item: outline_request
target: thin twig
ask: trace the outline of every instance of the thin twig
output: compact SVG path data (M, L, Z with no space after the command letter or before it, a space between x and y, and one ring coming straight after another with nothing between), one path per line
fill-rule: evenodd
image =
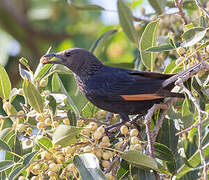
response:
M185 13L183 11L183 4L184 0L180 0L179 2L179 0L175 0L175 4L179 11L180 12L178 12L182 19L184 23L184 24L188 24L188 22L185 16Z
M145 117L145 121L143 122L145 122L147 137L148 144L147 151L148 149L148 154L150 154L150 156L154 158L155 157L154 153L154 149L153 145L154 145L153 137L153 133L151 131L151 120L153 115L156 110L161 109L167 109L167 105L165 104L154 104L151 109L148 110L148 112Z
M156 124L153 131L153 142L155 142L157 136L159 131L162 126L163 122L164 119L167 114L167 113L170 108L178 99L179 98L172 98L167 102L165 103L166 107L165 105L164 109L161 109L159 117L157 122L156 123Z
M181 77L176 83L178 86L182 88L184 92L188 95L189 99L192 101L195 106L197 110L199 119L198 134L198 149L200 153L201 161L203 168L203 175L205 180L208 180L207 173L207 166L202 146L202 138L203 140L202 133L202 120L204 113L201 109L200 106L199 102L197 100L188 89L184 86L183 81L184 83L184 77Z
M200 0L195 0L196 3L199 8L209 17L209 12L203 7L199 1Z
M118 153L115 158L113 160L109 165L105 171L105 174L110 172L112 169L112 168L115 164L120 158L120 156ZM128 144L128 141L127 141L121 146L120 151L123 152L125 150Z
M196 128L199 126L201 126L199 125L205 123L208 119L209 118L209 114L206 112L204 112L206 115L205 119L202 120L201 123L199 123L195 124L190 127L179 132L175 134L177 136L190 131L191 129Z
M93 118L79 117L79 120L83 120L89 122L95 122L99 124L107 125L111 125L108 123L103 121L99 121L99 120Z

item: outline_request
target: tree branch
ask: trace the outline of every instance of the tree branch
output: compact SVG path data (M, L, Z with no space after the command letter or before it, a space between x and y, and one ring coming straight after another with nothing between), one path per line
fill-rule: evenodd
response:
M175 4L179 11L179 15L180 15L184 23L184 24L188 24L188 22L186 18L185 13L183 11L183 4L184 0L180 0L179 2L179 0L175 0Z

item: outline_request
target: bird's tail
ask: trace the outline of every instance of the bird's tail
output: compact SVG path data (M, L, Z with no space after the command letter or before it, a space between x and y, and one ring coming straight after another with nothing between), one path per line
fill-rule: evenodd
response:
M191 73L193 71L197 68L203 63L200 62L196 64L185 70L180 72L165 80L162 85L162 88L166 88L167 90L167 87L171 86L169 85L174 85L175 81L177 81L179 77L184 76L187 74Z

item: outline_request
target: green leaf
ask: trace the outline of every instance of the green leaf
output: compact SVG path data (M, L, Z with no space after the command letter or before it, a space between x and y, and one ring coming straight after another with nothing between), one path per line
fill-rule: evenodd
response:
M79 10L106 10L104 8L98 5L94 4L90 4L80 5L72 3L70 4L75 8Z
M2 65L0 63L0 97L6 100L9 99L10 94L11 90L11 83L8 75L6 71Z
M156 161L152 158L147 155L142 153L142 152L134 150L127 150L129 151L125 151L122 155L121 158L127 161L135 166L139 168L146 169L150 169L158 171L160 171L160 168L159 170L158 165Z
M104 33L95 41L90 49L90 53L91 52L96 55L98 55L105 47L105 45L108 41L114 34L118 32L119 31L115 29L111 29L109 30Z
M51 149L53 145L51 140L50 139L46 137L43 137L39 139L38 138L37 142L39 146L45 150L49 151L50 147Z
M19 62L26 67L28 67L28 60L23 57L19 59Z
M0 161L0 172L4 171L14 166L15 165L17 164L13 161L7 160L3 160L5 161Z
M193 170L193 168L190 168L193 167L194 167L198 166L201 162L201 160L199 150L198 150L188 159L188 163L192 166L190 167L189 168L187 165L183 164L178 170L176 176L177 178L181 178L183 176L187 173ZM209 144L208 144L203 147L203 151L205 159L207 159L209 156Z
M74 111L70 110L69 110L67 114L69 121L70 121L70 125L73 126L77 126L77 119L75 114Z
M190 110L190 104L189 106L190 103L187 97L185 97L182 107L182 117L188 116L192 114L192 112Z
M5 140L5 138L7 135L12 129L13 128L6 128L0 131L0 139Z
M119 16L120 23L123 30L126 35L132 42L137 44L138 39L136 30L133 23L133 18L132 13L128 6L122 1L124 0L118 0L117 3L118 12Z
M8 144L1 139L0 140L0 149L5 151L9 151L10 153L11 150Z
M29 103L38 113L42 113L43 112L44 104L43 100L41 95L34 85L28 80L26 79L28 78L25 78L24 83L24 93Z
M71 144L76 142L76 135L77 137L80 133L80 131L84 128L78 128L73 126L67 125L62 125L64 124L60 125L56 128L56 129L54 133L52 138L52 142L53 144L57 144L63 146L63 147L66 146L71 145Z
M17 167L10 173L8 180L15 180L20 174L24 168L24 165L21 165Z
M26 156L23 161L23 164L26 169L31 163L32 163L33 159L36 155L38 152L39 151L35 151L33 152L32 152L26 155Z
M147 49L151 47L154 47L156 44L157 26L158 28L159 19L156 20L151 22L146 26L146 27L143 33L139 43L139 48L141 56L142 61L145 66L152 71L154 70L155 58L154 54L153 52L149 52L145 51Z
M72 99L69 95L64 86L61 80L57 74L57 80L59 83L61 90L67 97L68 102L72 107L75 112L76 112L76 116L79 116L79 111L77 107Z
M182 66L179 66L179 67L175 69L175 68L177 65L176 66L176 61L174 60L170 62L166 67L164 71L164 74L168 74L172 72L173 73L177 73L181 71L182 70Z
M41 62L38 66L38 68L36 70L35 75L34 73L35 80L40 79L46 75L48 73L52 66L52 64L47 64L43 66L43 65Z
M53 115L54 115L56 111L56 107L57 103L56 105L56 99L51 95L47 96L46 99L50 102L48 104L51 111L52 111Z
M157 13L158 14L162 14L164 12L166 1L164 0L148 0L148 1L153 8L153 10L154 8Z
M32 73L26 70L21 67L21 64L19 64L19 70L20 76L23 78L21 79L25 79L25 77L30 81L32 82L33 78L33 75L31 74Z
M59 77L57 73L54 73L52 77L52 92L60 92L61 88L61 86L59 81Z
M107 180L106 176L104 174L101 170L99 166L99 161L95 155L90 153L84 153L86 154L76 155L74 157L73 162L74 164L77 168L78 169L81 176L82 180Z
M167 161L174 161L174 156L170 149L166 146L160 143L156 143L158 142L154 143L154 153L156 157L162 160Z
M162 45L151 47L145 50L145 51L152 52L157 52L168 51L173 50L176 48L174 47L170 44L162 44ZM180 47L180 43L176 43L176 47Z
M207 31L205 28L201 27L196 27L192 28L182 34L182 36L181 36L183 40L185 40L185 42L183 42L181 46L186 47L192 46L196 44L198 42L203 39Z

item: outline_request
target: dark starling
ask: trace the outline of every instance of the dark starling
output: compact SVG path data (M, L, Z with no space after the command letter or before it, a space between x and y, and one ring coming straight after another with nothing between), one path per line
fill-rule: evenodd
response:
M102 64L93 54L86 50L78 48L74 48L56 53L50 53L43 56L43 64L60 64L64 65L70 69L74 74L80 91L84 94L89 101L96 106L102 109L110 112L119 114L123 124L124 123L130 120L128 115L142 115L146 114L147 110L153 106L154 104L162 102L166 97L178 97L183 98L184 94L171 92L175 85L175 81L176 81L180 74L164 74L152 72L147 72L113 67L107 66ZM58 59L51 61L48 60L53 57L57 57ZM173 81L169 82L171 79L168 78L172 78Z

